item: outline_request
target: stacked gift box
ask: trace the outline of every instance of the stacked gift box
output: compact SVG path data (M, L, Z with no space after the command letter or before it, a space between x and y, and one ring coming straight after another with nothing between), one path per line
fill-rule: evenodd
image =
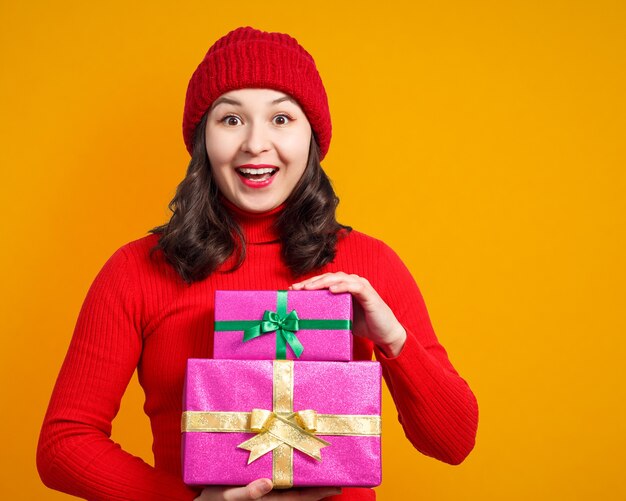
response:
M214 359L190 359L187 366L182 417L183 479L189 485L244 485L258 478L271 478L278 489L296 486L352 486L371 487L381 484L380 412L381 406L381 370L378 362L352 360L352 299L350 294L334 294L326 290L313 291L215 291Z

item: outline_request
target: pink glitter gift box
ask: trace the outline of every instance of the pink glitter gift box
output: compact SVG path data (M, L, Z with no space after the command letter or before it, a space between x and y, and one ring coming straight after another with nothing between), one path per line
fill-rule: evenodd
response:
M214 359L234 359L257 360L286 359L336 361L349 361L352 357L352 299L350 293L334 294L326 290L312 291L216 291L215 306Z
M373 487L381 483L381 444L380 440L381 370L379 362L296 362L284 360L228 360L190 359L187 366L182 423L183 479L188 485L244 485L258 478L271 478L277 487L304 486L352 486Z

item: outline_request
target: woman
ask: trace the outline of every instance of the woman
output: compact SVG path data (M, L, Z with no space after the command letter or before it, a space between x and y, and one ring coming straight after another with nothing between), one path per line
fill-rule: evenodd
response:
M311 56L291 36L243 27L228 33L212 46L188 83L182 131L192 160L171 204L173 214L168 224L152 229L152 234L121 247L105 264L88 292L43 425L38 450L38 469L47 486L90 499L273 500L322 499L340 492L332 488L273 491L270 479L260 479L244 487L209 487L201 491L184 486L181 479L180 442L181 397L186 359L212 357L213 292L218 289L329 289L333 292L350 292L355 300L354 359L367 360L376 353L408 439L423 453L452 464L459 464L473 448L477 424L477 403L469 387L456 372L434 334L423 299L411 275L393 251L383 243L337 223L334 212L338 201L320 163L330 145L331 125L326 93ZM146 395L145 410L151 421L155 467L129 454L110 440L111 422L119 409L119 402L135 369ZM376 499L373 489L346 489L334 499Z

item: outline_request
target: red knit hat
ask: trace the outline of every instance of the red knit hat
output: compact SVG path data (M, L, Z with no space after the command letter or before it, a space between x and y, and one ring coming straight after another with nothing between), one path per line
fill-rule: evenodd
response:
M331 121L327 97L322 81L312 57L294 38L286 34L262 31L249 27L241 27L230 32L214 43L198 66L191 78L187 89L183 120L183 135L188 152L192 155L193 141L195 130L203 115L217 98L228 91L244 88L269 88L289 94L299 103L309 121L321 151L321 159L325 156L328 150L332 133Z

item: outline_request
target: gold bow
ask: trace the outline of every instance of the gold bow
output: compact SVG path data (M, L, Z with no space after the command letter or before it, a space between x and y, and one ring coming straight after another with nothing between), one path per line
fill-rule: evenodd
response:
M283 417L271 411L262 409L253 409L251 414L250 425L251 430L259 434L254 437L238 445L237 447L250 451L248 464L281 445L285 444L302 452L321 462L321 449L331 444L313 435L316 429L317 413L313 410L306 410L293 413Z
M182 432L231 432L258 433L253 437L237 446L250 452L248 464L272 450L273 474L273 483L276 488L287 488L293 486L293 452L294 448L318 460L322 460L320 451L324 446L332 445L313 434L328 436L376 436L381 434L381 424L380 415L347 415L319 414L314 410L293 411L293 360L274 360L273 365L273 411L262 409L254 409L250 412L190 411L182 412Z

